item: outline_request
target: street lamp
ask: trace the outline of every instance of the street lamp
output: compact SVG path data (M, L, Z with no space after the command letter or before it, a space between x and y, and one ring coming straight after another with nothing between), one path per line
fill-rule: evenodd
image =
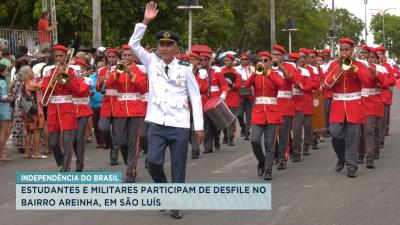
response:
M195 10L202 10L203 8L203 6L198 5L197 1L189 0L188 1L188 5L186 6L178 6L177 9L180 10L188 10L189 14L189 29L188 46L188 51L191 52L192 44L192 11Z
M385 47L385 27L384 18L385 18L384 16L386 12L387 11L391 9L397 9L395 8L388 8L383 10L381 9L370 9L373 10L379 11L382 15L383 20L382 35L383 36L382 41L383 46Z
M286 29L282 29L283 32L288 32L289 36L289 53L291 53L292 47L292 42L291 33L298 30L298 29L295 28L295 23L293 19L292 18L288 20Z
M367 29L367 4L368 0L364 0L365 10L365 36L364 41L365 39L365 44L368 44L367 39L368 32Z

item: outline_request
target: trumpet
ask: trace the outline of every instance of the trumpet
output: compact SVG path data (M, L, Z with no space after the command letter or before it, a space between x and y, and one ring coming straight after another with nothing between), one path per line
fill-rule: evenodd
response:
M54 71L51 76L51 78L49 84L46 89L41 100L42 105L45 107L48 105L53 94L54 90L58 83L62 85L64 85L68 84L70 80L70 75L68 74L69 66L73 56L74 50L72 47L67 53L65 61L61 65L59 64L58 63ZM59 71L63 69L64 67L64 71L60 72Z
M115 68L117 73L122 73L128 69L128 65L127 67L128 64L119 63L115 66L117 67Z
M265 71L265 70L264 66L260 63L258 63L255 68L255 74L258 75L264 75Z
M271 63L271 67L274 71L275 70L279 69L280 64L279 61L275 60L274 59Z

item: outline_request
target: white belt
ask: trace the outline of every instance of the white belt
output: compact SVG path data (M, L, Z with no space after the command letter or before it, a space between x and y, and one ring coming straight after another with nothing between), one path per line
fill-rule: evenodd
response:
M293 88L293 95L303 95L303 94L302 90L295 88Z
M352 93L333 93L333 100L338 100L345 101L361 99L361 92L354 92Z
M105 91L105 95L110 96L117 96L118 95L118 91L115 89L106 89Z
M148 93L147 93L143 95L141 95L141 100L145 102L149 101L148 100Z
M79 97L74 98L76 97L72 98L72 100L73 104L80 105L88 105L90 101L89 97L81 97L77 98Z
M133 100L141 100L141 97L139 93L120 93L117 98L118 101Z
M51 96L50 99L50 103L56 104L65 103L72 103L72 95L67 95L63 96Z
M277 96L279 98L286 98L291 99L293 94L292 91L280 91L279 89Z
M362 88L361 93L361 94L363 97L367 97L372 95L376 95L381 93L381 89L379 88Z
M219 87L214 85L215 86L211 86L210 88L210 92L215 92L220 90Z
M262 96L264 97L256 97L255 102L255 104L267 104L276 105L277 103L277 98L275 97L268 97Z

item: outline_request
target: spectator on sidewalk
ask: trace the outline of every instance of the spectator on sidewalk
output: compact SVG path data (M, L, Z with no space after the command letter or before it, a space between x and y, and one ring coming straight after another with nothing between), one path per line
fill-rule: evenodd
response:
M8 139L10 134L11 128L11 111L10 102L14 101L14 96L8 92L8 88L6 83L5 80L9 73L6 66L1 64L0 65L0 161L8 161L13 160L7 156L4 156L4 149L6 142Z

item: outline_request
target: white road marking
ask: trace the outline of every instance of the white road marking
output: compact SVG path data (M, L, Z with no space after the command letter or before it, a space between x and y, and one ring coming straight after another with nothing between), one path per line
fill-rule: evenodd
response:
M218 169L213 171L212 173L216 174L220 174L235 173L241 172L241 171L233 171L234 168L237 168L242 166L251 164L255 165L256 160L253 153L251 153L249 154L244 156L230 163L229 163ZM242 172L248 172L247 171L247 170L243 170Z

